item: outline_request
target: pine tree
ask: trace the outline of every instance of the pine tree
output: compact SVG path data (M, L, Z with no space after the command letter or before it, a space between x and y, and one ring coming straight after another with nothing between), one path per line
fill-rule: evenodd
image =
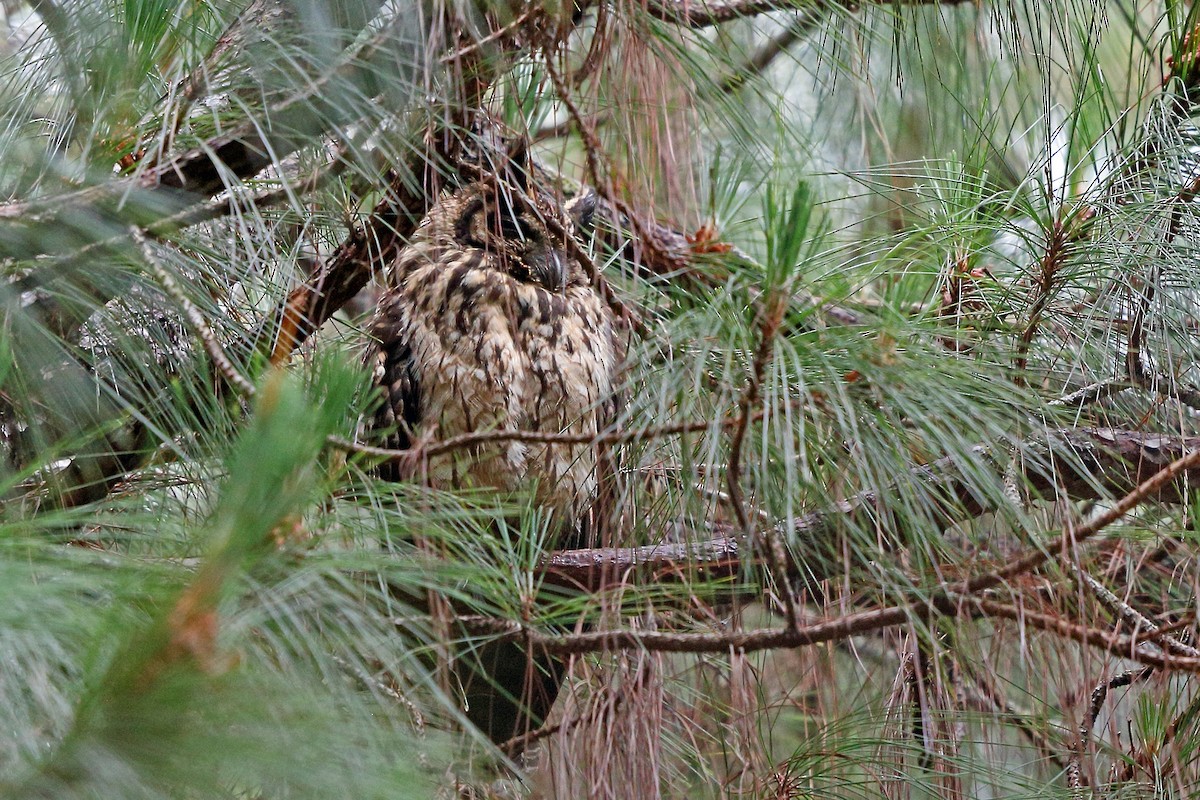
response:
M500 4L246 1L230 3L4 3L8 39L0 43L0 303L0 795L15 797L638 797L1191 796L1199 782L1193 482L1200 477L1196 219L1200 21L1192 3L690 2ZM365 322L404 242L440 194L493 169L529 141L541 183L566 201L594 195L597 210L579 245L619 320L624 349L618 420L594 442L609 468L600 548L552 551L552 522L530 497L423 487L418 467L439 441L387 453L362 442L359 423L377 401L361 363ZM471 725L452 659L500 644L562 661L562 692L544 726L496 744ZM418 466L410 482L383 481L374 469L384 460Z

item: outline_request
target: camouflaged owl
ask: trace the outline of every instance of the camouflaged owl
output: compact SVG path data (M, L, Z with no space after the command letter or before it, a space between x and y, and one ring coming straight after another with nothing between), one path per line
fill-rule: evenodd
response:
M530 189L523 154L517 154L502 177L480 180L440 199L420 224L394 267L393 286L383 297L371 326L367 364L385 397L371 424L376 430L387 431L386 445L395 448L482 431L528 431L594 437L611 421L615 356L612 314L565 243L574 228L572 217ZM430 459L426 476L431 485L441 488L490 487L505 491L528 489L555 517L559 530L584 528L597 492L596 449L591 443L538 443L502 441L474 445Z

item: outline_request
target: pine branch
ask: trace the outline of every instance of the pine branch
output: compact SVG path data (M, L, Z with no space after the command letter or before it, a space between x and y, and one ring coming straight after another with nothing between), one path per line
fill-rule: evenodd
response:
M1135 682L1147 679L1154 671L1154 667L1142 667L1144 668L1127 670L1097 685L1091 692L1089 706L1083 722L1080 726L1074 750L1069 759L1066 772L1068 787L1074 789L1083 789L1087 784L1082 769L1082 759L1091 740L1095 723L1111 690L1129 686Z
M839 5L853 9L853 4L824 0L735 0L731 2L692 2L688 0L650 0L644 9L652 17L662 21L691 28L703 28L776 11L788 10L831 9ZM876 0L868 5L959 5L974 0Z
M520 642L524 647L561 656L591 653L635 650L681 653L739 653L796 648L846 640L851 637L937 618L979 619L987 618L1011 621L1150 666L1200 674L1200 659L1171 656L1138 648L1136 637L1114 634L1065 617L1031 611L1016 605L967 596L948 595L936 605L916 603L875 608L826 619L807 619L796 628L767 628L713 633L653 631L631 629L605 630L559 635L542 633L519 622L483 617L462 617L457 620L466 629L478 635L489 635L493 641Z
M1052 432L1047 438L1043 460L1037 464L1026 458L1024 479L1031 490L1049 499L1098 499L1110 494L1125 494L1133 504L1118 513L1119 505L1107 512L1108 525L1137 505L1152 499L1168 502L1187 502L1188 488L1200 481L1200 436L1178 437L1110 429L1066 429ZM731 580L760 566L756 552L729 526L723 526L718 536L697 541L695 532L677 531L677 543L628 548L606 548L555 552L543 564L543 578L549 584L590 592L600 592L635 575L653 581L689 576L715 580ZM802 516L780 534L794 545L787 567L790 578L819 581L833 576L820 572L819 562L801 558L804 549L828 547L844 528L877 518L887 499L872 490L838 504L837 510L813 512ZM981 503L953 457L911 470L903 483L937 488L929 494L940 498L940 509L947 525L993 510ZM1048 554L1040 550L1017 560L1026 572L1044 561ZM988 587L1018 573L1011 566L986 578ZM1076 542L1082 533L1101 529L1094 524L1076 528ZM978 445L975 452L988 457L991 451L987 445ZM987 587L972 585L971 592ZM901 531L893 539L904 539Z

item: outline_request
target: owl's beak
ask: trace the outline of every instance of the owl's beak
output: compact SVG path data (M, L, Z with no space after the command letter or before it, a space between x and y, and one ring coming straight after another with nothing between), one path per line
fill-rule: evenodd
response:
M567 268L563 254L553 248L547 248L535 258L531 259L532 277L547 290L556 293L562 292L565 286L567 275Z

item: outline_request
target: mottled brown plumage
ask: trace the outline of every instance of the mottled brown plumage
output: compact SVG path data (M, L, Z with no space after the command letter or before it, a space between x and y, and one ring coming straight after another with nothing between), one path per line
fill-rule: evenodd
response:
M570 234L571 223L548 203L534 201L517 186L492 181L476 183L441 200L430 212L395 265L394 287L384 296L370 330L373 341L367 362L386 397L373 422L376 429L390 430L387 445L398 448L477 431L524 430L593 436L602 430L611 414L612 378L615 362L611 314L577 262L568 255L562 237ZM532 488L538 501L554 512L559 528L575 528L584 523L596 494L596 449L590 444L534 444L512 441L474 446L437 457L428 466L428 481L441 488L490 487L506 491Z

